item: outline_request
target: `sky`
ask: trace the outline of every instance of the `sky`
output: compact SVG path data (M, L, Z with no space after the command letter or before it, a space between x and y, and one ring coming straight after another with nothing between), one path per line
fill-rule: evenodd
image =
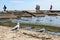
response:
M43 10L49 10L50 5L53 5L53 10L60 10L60 0L0 0L0 10L3 10L3 6L6 5L7 6L7 10L35 10L36 5L40 5L40 9Z

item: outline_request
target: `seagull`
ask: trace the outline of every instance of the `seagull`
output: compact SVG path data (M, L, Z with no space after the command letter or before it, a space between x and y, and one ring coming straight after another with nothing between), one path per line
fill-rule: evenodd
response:
M17 25L12 28L12 31L19 29L19 23L18 21Z

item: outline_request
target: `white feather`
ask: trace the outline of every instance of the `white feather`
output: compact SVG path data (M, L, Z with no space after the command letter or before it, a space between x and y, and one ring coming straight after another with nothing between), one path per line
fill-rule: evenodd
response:
M18 21L17 25L12 28L12 30L17 29L15 28L19 29L19 23Z

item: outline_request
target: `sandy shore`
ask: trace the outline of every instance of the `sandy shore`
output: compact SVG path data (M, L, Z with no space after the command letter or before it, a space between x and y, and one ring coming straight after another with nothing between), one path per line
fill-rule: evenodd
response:
M20 30L11 31L11 28L9 27L0 26L0 40L60 40L60 36L53 35L45 33L44 33L35 32L26 30L18 29Z

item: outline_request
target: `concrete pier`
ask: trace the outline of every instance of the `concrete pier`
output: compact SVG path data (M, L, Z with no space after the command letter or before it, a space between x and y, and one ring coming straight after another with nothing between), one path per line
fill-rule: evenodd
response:
M40 13L38 13L34 10L28 10L26 11L6 11L6 13L5 13L1 11L0 12L0 18L17 18L17 16L20 17L30 17L34 16L35 17L39 17L44 16L42 17L47 16L60 16L60 11L58 10L51 10L53 11L45 10L40 10Z

